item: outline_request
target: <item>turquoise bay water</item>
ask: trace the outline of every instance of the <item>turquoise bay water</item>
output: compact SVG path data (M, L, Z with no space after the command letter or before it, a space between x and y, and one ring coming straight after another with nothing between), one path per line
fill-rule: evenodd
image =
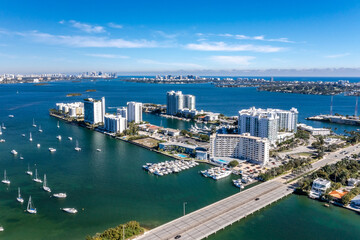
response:
M301 120L307 116L328 112L329 97L258 92L252 88L227 89L214 87L210 84L190 85L152 85L120 82L120 81L84 81L80 83L58 82L43 86L35 86L31 84L15 85L0 85L0 123L4 122L7 128L0 138L6 139L6 143L0 143L0 176L5 168L11 181L11 186L0 185L0 223L6 230L0 234L0 239L82 239L86 236L130 220L136 220L146 227L155 227L182 215L183 202L187 202L186 211L190 212L235 193L239 190L231 185L231 178L215 181L202 177L198 172L209 167L205 164L171 176L155 177L142 170L141 166L147 162L156 162L169 160L169 158L124 142L118 141L98 133L69 124L60 121L60 128L56 128L57 120L48 116L48 109L54 106L56 102L66 102L79 101L86 97L106 97L106 106L111 107L121 106L132 100L144 102L165 103L165 92L173 89L196 95L198 108L235 116L239 109L254 106L260 107L299 108ZM271 239L289 239L281 235L270 235L265 230L271 230L275 223L284 225L283 229L291 229L303 218L308 220L310 225L322 220L313 217L318 204L305 198L292 196L239 223L213 236L216 239L237 239L237 234L252 239L262 239L266 236ZM68 198L61 200L52 198L25 173L28 163L33 170L37 168L41 178L46 172L49 186L54 192L67 192ZM346 228L353 229L351 223L359 223L359 216L340 209L324 209L320 207L322 214L335 221L341 216L341 224ZM154 124L183 129L189 128L191 123L144 114L144 119ZM352 97L335 96L334 101L334 112L349 114L353 112L355 101ZM38 215L29 215L24 212L29 195L31 195L38 210ZM76 207L80 212L75 215L68 215L59 210L63 207ZM16 201L17 187L21 187L25 202L22 206ZM267 235L263 235L260 229L249 230L253 222L261 223ZM324 224L311 229L320 233L329 231ZM24 157L24 161L10 154L11 149L15 149ZM32 125L32 118L45 131L41 134ZM84 93L79 97L67 98L66 94L76 92ZM75 152L75 140L79 141L82 152ZM360 233L353 230L354 236L343 229L343 234L349 234L355 239ZM34 141L29 143L28 136L31 130ZM52 154L47 150L52 146L58 150ZM97 89L97 92L85 93L86 89ZM341 127L336 125L341 131L355 127ZM63 137L61 141L56 139L57 134ZM313 126L327 126L315 122ZM73 141L68 141L67 136L73 136ZM13 114L16 118L8 118L8 114ZM101 148L103 152L97 152L96 148ZM37 143L41 144L40 148L35 147ZM21 137L22 132L27 137ZM262 214L267 217L264 221Z

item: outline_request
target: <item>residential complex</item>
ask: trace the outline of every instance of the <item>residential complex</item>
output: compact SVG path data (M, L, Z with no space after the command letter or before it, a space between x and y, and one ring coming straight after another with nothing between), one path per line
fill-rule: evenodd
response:
M80 102L75 102L73 103L56 103L56 110L63 113L68 116L71 117L77 118L85 116L84 115L84 103Z
M309 126L305 124L298 124L299 129L306 131L315 136L317 135L317 136L321 135L322 136L326 136L331 134L331 130L326 128L315 128L311 126Z
M123 117L124 118L128 119L128 116L127 107L120 107L122 108L117 108L117 115L119 115Z
M167 114L170 115L175 115L179 112L184 109L191 110L195 110L196 108L196 100L195 96L191 95L185 95L180 91L174 92L176 91L170 91L168 92L167 93Z
M311 188L309 196L312 198L318 198L326 192L326 190L330 188L331 186L331 182L325 179L319 178L318 178L313 181L312 188Z
M138 123L142 122L142 103L138 102L128 102L127 105L127 112L128 122L130 122L135 121L133 122Z
M103 97L102 96L101 100L96 100L92 98L90 98L84 99L84 121L91 124L97 124L104 123L105 109L105 98Z
M229 157L242 159L264 165L268 163L269 159L269 142L267 139L251 136L248 132L243 134L215 134L211 135L210 140L210 158Z
M127 119L119 115L110 114L106 114L105 116L104 123L104 127L107 131L115 133L122 133L127 127Z
M298 119L298 110L292 107L289 111L285 110L275 109L267 108L269 109L264 109L252 107L253 108L240 110L239 113L238 123L239 133L249 133L253 136L268 138L271 143L274 143L278 138L278 131L287 132L296 132Z

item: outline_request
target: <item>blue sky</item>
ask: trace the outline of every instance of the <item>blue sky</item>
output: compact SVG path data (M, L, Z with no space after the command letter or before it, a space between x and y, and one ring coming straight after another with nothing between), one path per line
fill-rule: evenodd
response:
M66 1L37 1L1 0L0 5L0 73L77 72L99 70L123 73L162 73L169 72L226 74L233 72L251 72L266 73L271 69L279 72L286 71L288 75L303 75L304 71L321 69L322 74L331 76L340 67L342 74L357 74L360 67L360 1L347 0L343 1L306 1L244 1L240 0L234 1L195 1L105 1L84 1L80 0Z

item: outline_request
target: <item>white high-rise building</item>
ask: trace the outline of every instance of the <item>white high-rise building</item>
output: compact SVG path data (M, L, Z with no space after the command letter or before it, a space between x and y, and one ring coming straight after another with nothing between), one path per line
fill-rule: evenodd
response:
M269 142L267 139L258 137L250 136L249 132L242 134L214 134L210 136L210 158L227 157L243 159L263 165L267 164L269 160Z
M171 91L167 92L167 114L170 115L175 115L180 111L183 109L193 110L197 109L195 108L196 104L196 100L195 96L191 95L185 95L180 91L174 92L176 91Z
M103 96L101 100L96 100L92 98L85 99L84 102L84 121L91 124L95 124L104 123L105 109L105 99Z
M138 123L142 122L142 103L138 102L129 102L128 101L127 106L128 122L130 122L135 121L133 122Z
M117 108L117 115L119 115L127 119L128 119L128 116L127 107L120 107L122 108Z
M107 114L106 113L104 120L104 127L107 131L117 133L121 133L126 129L127 123L126 118L123 117L119 115Z

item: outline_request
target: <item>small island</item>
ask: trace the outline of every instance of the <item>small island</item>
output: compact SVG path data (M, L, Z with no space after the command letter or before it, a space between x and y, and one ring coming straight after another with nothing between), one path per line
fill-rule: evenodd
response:
M141 227L139 223L135 221L130 221L125 224L116 226L117 227L107 229L102 233L98 233L94 236L93 237L89 236L86 237L86 240L116 240L129 239L142 234L145 232L145 228ZM124 234L125 236L122 235Z
M41 86L48 85L48 83L46 81L45 83L41 83L33 84L36 86Z
M70 93L65 96L68 97L80 96L83 94L80 93Z
M86 92L96 92L98 90L94 89L87 89Z

